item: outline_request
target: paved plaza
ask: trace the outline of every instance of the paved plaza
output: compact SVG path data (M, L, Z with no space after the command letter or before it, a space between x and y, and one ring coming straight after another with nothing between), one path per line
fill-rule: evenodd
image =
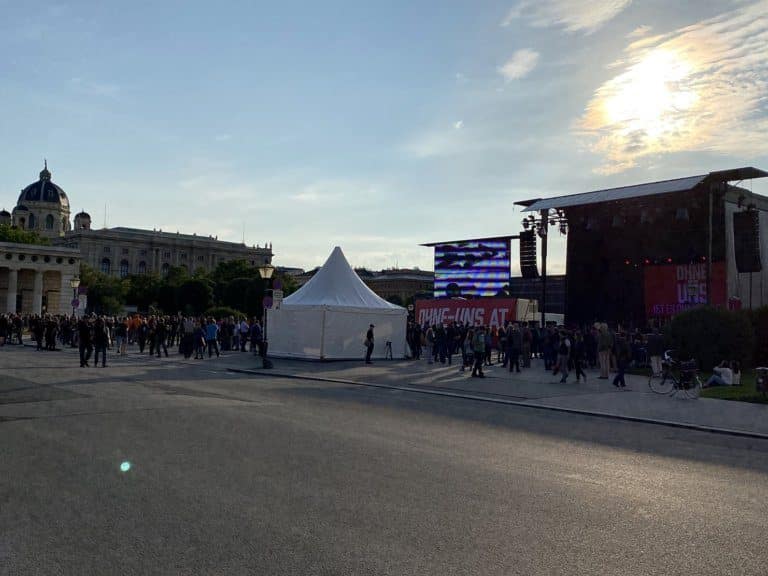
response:
M492 398L548 403L593 399L606 405L639 402L644 391L616 392L590 378L583 386L560 387L541 371L519 376L489 368L487 380L470 379L452 368L405 362L311 364L278 360L272 375L231 372L260 364L250 354L230 353L208 361L110 355L108 368L78 368L76 351L36 352L31 347L0 348L0 503L0 575L206 574L548 574L750 574L763 575L768 557L764 544L768 521L768 442L759 439L408 391L408 387L474 392ZM673 406L707 405L662 398ZM389 387L383 388L348 383L355 379ZM290 372L317 380L279 377Z

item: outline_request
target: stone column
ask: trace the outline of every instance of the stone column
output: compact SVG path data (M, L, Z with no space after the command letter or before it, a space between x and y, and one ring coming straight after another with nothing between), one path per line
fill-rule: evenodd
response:
M33 296L32 305L34 314L42 314L43 279L43 271L39 270L35 270L34 273Z
M6 312L11 313L16 313L18 282L18 270L14 269L9 269L8 276L8 288L7 295Z

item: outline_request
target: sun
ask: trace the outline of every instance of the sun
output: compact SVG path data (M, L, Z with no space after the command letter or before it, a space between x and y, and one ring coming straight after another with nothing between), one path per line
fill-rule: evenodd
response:
M668 135L678 133L690 117L688 113L698 100L698 96L692 85L692 80L695 70L693 65L679 54L671 50L663 49L655 49L646 54L641 60L611 82L603 103L604 121L615 129L627 134L636 134L651 141L661 139Z

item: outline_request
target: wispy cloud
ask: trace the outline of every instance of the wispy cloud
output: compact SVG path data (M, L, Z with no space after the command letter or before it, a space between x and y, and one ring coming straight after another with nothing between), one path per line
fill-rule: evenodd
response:
M459 130L463 128L464 124L463 120L459 120L455 122L454 121L453 127L454 125L454 129Z
M641 25L636 28L625 36L630 39L634 39L643 37L647 35L652 29L652 27L647 25Z
M630 44L627 48L621 72L598 88L576 126L594 151L605 159L599 171L605 173L621 171L634 166L642 159L679 151L707 151L747 157L768 153L768 140L764 136L768 130L768 0L759 0L667 34L643 38Z
M520 0L507 14L501 24L506 27L512 24L515 20L522 19L537 27L561 27L570 32L582 32L590 34L611 20L629 6L632 0Z
M232 135L228 133L221 133L223 134L218 134L214 137L215 141L219 142L223 142L228 141L232 139Z
M530 49L522 49L516 51L503 65L498 68L498 72L504 77L506 81L513 81L527 76L537 65L540 54Z

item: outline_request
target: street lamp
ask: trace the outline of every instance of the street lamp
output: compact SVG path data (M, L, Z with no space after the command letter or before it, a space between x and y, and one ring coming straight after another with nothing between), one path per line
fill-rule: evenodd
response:
M72 311L73 317L76 313L75 303L77 300L77 290L80 285L80 279L75 276L70 281L70 286L73 290L73 299L72 303L73 313Z
M264 304L263 311L263 318L264 324L263 329L262 348L261 352L263 365L265 369L273 367L272 363L267 358L268 347L267 330L267 306ZM266 298L269 294L270 290L270 281L276 268L267 262L257 268L260 276L265 282L264 297Z

